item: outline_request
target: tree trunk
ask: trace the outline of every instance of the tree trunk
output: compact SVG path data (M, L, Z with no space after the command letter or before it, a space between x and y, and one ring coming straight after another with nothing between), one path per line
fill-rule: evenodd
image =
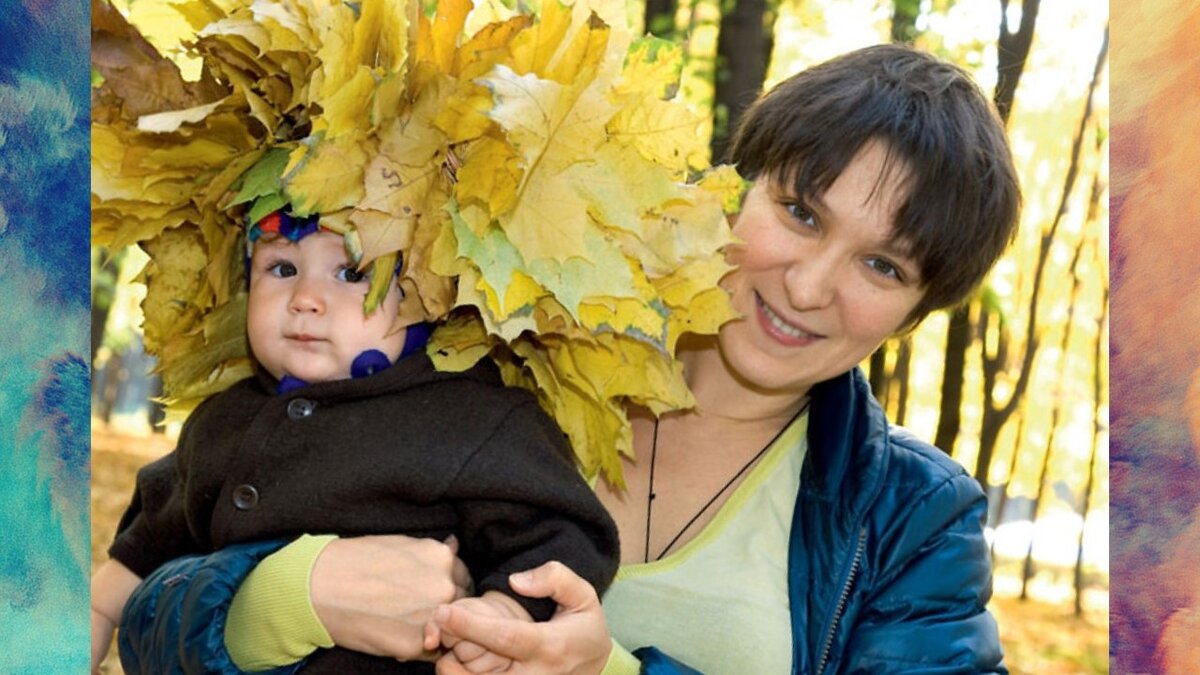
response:
M677 10L677 0L647 0L644 15L644 31L651 33L658 37L670 40L676 39L675 17Z
M909 392L909 376L912 352L911 340L902 339L897 346L897 353L896 362L891 379L894 382L897 396L897 404L894 422L902 426L905 422Z
M1033 503L1031 518L1030 537L1022 570L1022 581L1019 599L1023 601L1028 599L1028 583L1034 572L1032 556L1034 545L1034 532L1040 505L1044 492L1054 438L1060 410L1056 406L1052 414L1050 434L1048 434L1047 445L1039 475L1039 480Z
M965 303L950 314L946 337L943 378L942 376L940 412L934 444L949 455L953 456L955 443L960 430L966 355L972 337L969 304Z
M1039 510L1047 484L1046 480L1061 411L1061 407L1068 371L1068 355L1081 281L1078 268L1087 239L1082 237L1076 248L1070 266L1072 282L1067 315L1059 349L1060 357L1060 366L1055 398L1042 466L1039 475L1039 480L1033 504L1032 524L1036 524ZM1027 585L1033 573L1032 553L1033 549L1033 538L1032 533L1023 566L1021 600L1027 599Z
M984 375L984 398L981 440L980 462L976 467L975 476L986 489L989 466L981 460L986 456L990 457L991 449L985 444L994 442L1000 431L1023 397L1030 380L1038 347L1038 316L1040 300L1052 246L1063 219L1067 212L1078 174L1083 141L1092 118L1093 99L1107 56L1109 34L1106 30L1101 48L1098 53L1085 99L1085 107L1073 143L1069 165L1065 178L1058 208L1048 231L1043 233L1040 243L1034 276L1034 283L1028 308L1023 355L1017 377L1007 402L998 406L993 397L993 386L997 374L1003 367L1000 357L989 357L985 350L982 355Z
M998 62L997 66L998 80L994 100L1002 117L1006 122L1009 118L1016 89L1024 69L1033 39L1035 22L1040 6L1040 0L1022 0L1022 7L1020 23L1016 32L1009 32L1007 12L1011 0L1001 0L1001 23L998 44Z
M989 523L993 528L993 536L989 551L991 557L994 563L995 557L995 548L998 537L998 528L1003 523L1004 511L1007 505L1010 487L1013 481L1022 448L1021 441L1024 437L1024 429L1027 419L1027 415L1021 415L1018 419L1018 426L1007 476L1000 490L996 506L994 519L989 515Z
M731 133L744 110L756 97L761 90L766 71L767 60L764 56L766 38L767 0L731 0L727 11L723 11L719 29L714 83L713 130L710 147L713 164L724 160Z
M1074 597L1074 614L1079 617L1083 615L1082 596L1084 589L1083 569L1084 539L1085 528L1095 481L1095 467L1098 451L1098 440L1102 425L1099 415L1099 410L1102 387L1100 368L1102 334L1098 333L1096 338L1095 363L1093 382L1093 389L1096 403L1092 439L1092 446L1089 459L1087 481L1084 489L1081 510L1081 528L1078 540L1073 579L1075 592ZM1101 315L1097 323L1101 332L1106 318L1106 312L1102 310ZM1105 293L1105 304L1107 304L1107 293Z
M869 361L869 368L868 381L874 396L886 408L888 377L886 371L886 361L891 341L884 341L872 354Z
M946 346L946 371L943 377L942 394L936 445L953 456L955 442L961 423L962 387L964 383L962 369L966 362L966 351L969 347L971 329L966 308L953 312L947 329ZM1009 0L1001 0L1001 17L998 42L999 57L997 69L999 80L993 99L1003 121L1007 124L1016 88L1022 74L1033 35L1039 0L1024 0L1022 18L1018 32L1015 36L1009 33L1006 12ZM1013 50L1012 44L1025 46L1024 50ZM981 475L978 463L975 472L977 477ZM986 469L982 483L986 489Z
M1101 311L1096 322L1096 335L1093 354L1093 423L1091 449L1089 460L1087 478L1082 497L1081 514L1082 524L1077 545L1077 555L1074 568L1074 612L1076 616L1083 616L1082 595L1084 588L1083 569L1084 535L1095 479L1095 467L1098 451L1099 439L1104 424L1100 415L1100 409L1103 402L1103 384L1104 380L1101 366L1104 355L1103 343L1108 307L1108 289L1106 284L1101 300ZM1093 183L1092 198L1092 206L1098 206L1103 189L1098 175ZM1095 247L1094 251L1099 252L1099 247Z
M912 45L919 34L915 23L920 13L920 0L894 0L890 39L894 43Z
M122 260L124 256L124 248L112 254L106 249L100 249L98 253L100 262L91 278L91 292L92 300L90 314L90 363L94 370L96 366L95 360L102 344L108 317L115 294L117 280L120 274Z

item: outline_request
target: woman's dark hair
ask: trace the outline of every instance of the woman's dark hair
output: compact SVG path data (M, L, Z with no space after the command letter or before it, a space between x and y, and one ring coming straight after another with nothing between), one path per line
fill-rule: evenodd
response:
M905 324L913 327L930 312L962 302L998 259L1014 235L1021 202L1020 189L1002 123L992 104L964 70L930 55L899 45L877 45L845 54L794 75L759 98L743 115L735 132L728 158L745 178L753 180L764 174L774 180L792 180L796 196L810 198L824 193L867 142L885 140L888 154L883 173L900 167L908 191L896 215L895 238L909 246L920 267L925 294Z

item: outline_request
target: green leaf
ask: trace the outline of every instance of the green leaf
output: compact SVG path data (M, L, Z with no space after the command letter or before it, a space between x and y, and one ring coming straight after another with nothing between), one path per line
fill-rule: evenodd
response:
M287 204L287 197L281 192L276 192L256 199L247 215L247 220L250 225L254 224L270 213L280 209Z
M240 189L229 206L233 206L244 203L280 192L282 188L281 176L287 165L290 149L281 147L276 147L267 151L262 158L241 177L235 187Z

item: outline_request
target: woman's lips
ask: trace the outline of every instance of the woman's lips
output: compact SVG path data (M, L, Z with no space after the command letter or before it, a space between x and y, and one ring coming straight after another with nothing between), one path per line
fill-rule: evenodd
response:
M766 333L778 342L787 346L801 347L813 344L826 336L808 331L803 327L784 320L765 303L761 297L756 292L755 297L757 309L756 315L760 325Z

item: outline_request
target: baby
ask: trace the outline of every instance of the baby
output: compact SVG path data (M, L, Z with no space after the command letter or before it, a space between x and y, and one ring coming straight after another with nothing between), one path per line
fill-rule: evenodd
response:
M480 595L456 601L478 612L544 620L554 611L553 601L518 596L508 587L507 575L556 559L563 562L603 591L615 574L618 558L616 528L577 470L563 434L527 391L504 387L496 368L486 359L462 373L437 372L423 350L429 332L425 323L393 331L402 295L393 282L379 306L367 315L363 306L371 278L352 263L341 235L320 228L316 217L300 218L277 211L250 227L249 290L246 327L257 373L204 402L185 422L176 450L139 471L136 491L105 561L92 580L93 670L102 659L126 601L143 578L167 561L244 542L295 538L306 533L354 535L393 533L444 540L453 534ZM434 672L431 663L393 661L335 647L310 656L303 669L332 672ZM472 644L445 645L476 673L507 667L505 660ZM428 648L439 639L432 625L426 629Z

